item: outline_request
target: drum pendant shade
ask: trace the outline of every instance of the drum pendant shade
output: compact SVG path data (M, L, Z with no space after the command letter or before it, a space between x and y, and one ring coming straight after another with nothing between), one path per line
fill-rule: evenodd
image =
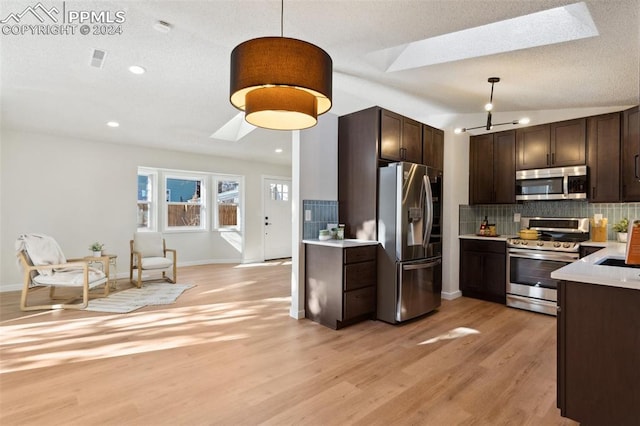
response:
M269 129L284 130L302 129L314 126L317 122L317 116L326 112L332 107L332 60L324 50L310 43L296 39L281 37L264 37L249 40L240 44L231 52L230 102L237 108L246 112L245 119L253 125Z

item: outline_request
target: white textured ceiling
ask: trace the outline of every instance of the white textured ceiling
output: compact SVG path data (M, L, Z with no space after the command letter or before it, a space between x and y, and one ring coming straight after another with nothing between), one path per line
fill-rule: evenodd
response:
M213 1L65 1L66 10L126 11L122 35L0 35L1 126L11 129L25 129L72 137L290 164L290 132L256 129L237 142L216 140L209 137L238 113L229 103L229 59L232 48L246 39L280 34L280 0L221 0ZM599 33L597 37L387 73L372 57L373 52L576 2L559 0L412 0L284 0L284 35L314 43L330 53L334 66L334 104L331 112L340 115L373 105L392 107L397 112L425 121L444 114L471 114L481 112L489 94L488 76L499 76L503 80L495 86L495 112L553 110L635 105L639 102L640 0L594 0L585 2ZM38 2L0 1L0 20ZM93 68L87 64L94 47L108 51L103 69ZM159 19L173 24L173 31L163 35L151 27ZM144 66L148 73L137 77L126 69L133 64ZM104 125L109 120L120 121L121 127L112 130ZM62 1L45 1L45 6L62 5ZM273 151L278 147L285 149L281 155Z

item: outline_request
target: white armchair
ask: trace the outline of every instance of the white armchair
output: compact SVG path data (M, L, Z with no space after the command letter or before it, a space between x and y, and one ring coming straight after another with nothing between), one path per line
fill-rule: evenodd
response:
M176 263L177 259L176 250L172 249L167 249L165 241L161 234L157 232L138 232L134 234L134 239L130 241L130 247L131 251L130 260L130 282L140 288L142 287L142 278L143 271L150 272L162 272L162 279L175 283L177 279ZM171 272L171 278L167 276L167 272ZM137 275L134 281L134 269ZM168 252L171 256L167 257Z
M83 309L87 307L90 295L89 290L101 285L105 285L104 295L108 295L109 287L107 283L109 260L108 256L103 257L104 271L89 267L89 261L78 259L66 259L55 239L49 236L40 234L22 234L16 242L16 253L23 272L23 285L20 303L20 310L25 311L51 309ZM28 297L39 287L49 287L49 298L53 303L28 305ZM60 287L82 289L82 295L67 296L60 298L55 295L55 290ZM82 303L72 303L81 298Z

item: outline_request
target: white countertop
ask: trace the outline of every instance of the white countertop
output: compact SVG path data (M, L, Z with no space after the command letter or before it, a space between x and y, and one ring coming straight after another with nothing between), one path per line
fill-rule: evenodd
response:
M332 247L345 248L363 246L378 245L378 241L363 240L355 239L347 239L341 240L333 239L325 240L321 241L317 239L305 239L301 241L306 244L310 244L326 246Z
M593 243L596 244L602 244L605 248L565 266L551 273L551 278L579 282L603 285L614 287L640 290L640 268L633 268L598 265L601 260L608 258L625 259L626 244L610 241L605 243Z

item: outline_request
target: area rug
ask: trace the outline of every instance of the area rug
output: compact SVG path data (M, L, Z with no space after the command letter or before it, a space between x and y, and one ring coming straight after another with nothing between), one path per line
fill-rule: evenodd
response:
M88 306L85 310L98 312L121 313L128 313L149 305L161 305L172 304L184 291L196 286L189 284L150 283L144 284L142 288L132 288L118 292L112 293L107 297L94 299L90 300Z

